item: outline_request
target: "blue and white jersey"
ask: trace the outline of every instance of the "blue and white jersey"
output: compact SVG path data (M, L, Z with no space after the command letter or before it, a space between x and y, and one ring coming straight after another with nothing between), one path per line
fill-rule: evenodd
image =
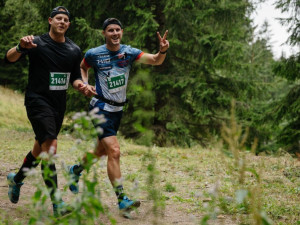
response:
M106 45L102 45L91 49L87 51L84 58L84 62L87 67L92 67L94 71L96 83L96 91L99 96L112 101L116 102L121 103L126 101L126 90L128 82L129 74L132 65L134 61L139 59L144 53L140 50L132 47L128 45L120 45L120 50L115 52L107 50ZM113 106L106 103L96 98L92 98L90 105L97 106L101 109L112 112L120 111L124 108L121 106Z

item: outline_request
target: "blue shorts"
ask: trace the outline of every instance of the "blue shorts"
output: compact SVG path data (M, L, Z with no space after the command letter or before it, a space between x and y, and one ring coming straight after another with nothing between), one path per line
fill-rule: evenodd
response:
M100 140L106 137L112 136L116 136L119 128L123 112L123 111L114 112L110 112L99 109L99 112L96 113L99 115L104 115L106 122L102 123L97 123L97 121L93 121L95 128L100 127L103 129L103 133L98 135L99 140ZM88 110L92 110L94 107L90 105Z

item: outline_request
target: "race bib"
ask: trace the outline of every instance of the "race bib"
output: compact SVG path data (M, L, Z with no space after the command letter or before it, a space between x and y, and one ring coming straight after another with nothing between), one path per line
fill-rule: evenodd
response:
M70 77L70 73L58 72L50 72L50 76L49 87L50 90L67 90L68 88L69 81Z
M111 77L107 77L107 81L108 87L110 93L115 93L125 88L125 76L124 74L120 74L122 75Z

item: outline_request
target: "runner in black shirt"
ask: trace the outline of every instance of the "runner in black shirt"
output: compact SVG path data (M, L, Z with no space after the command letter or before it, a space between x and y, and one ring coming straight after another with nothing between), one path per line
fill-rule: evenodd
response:
M9 187L8 195L11 202L18 203L20 192L20 188L23 184L22 182L25 177L25 171L38 165L37 157L43 152L55 154L57 146L57 136L60 130L63 120L66 107L66 92L69 82L76 89L87 95L90 95L86 85L82 82L80 70L81 52L80 48L64 35L70 24L69 19L70 15L67 9L63 5L53 9L48 20L49 22L49 33L39 36L26 36L21 39L19 44L8 51L5 58L7 62L15 62L25 55L29 55L29 69L28 84L25 96L25 104L28 117L31 123L36 136L33 148L27 155L24 160L23 164L17 174L11 173L7 176ZM43 161L41 166L45 183L49 190L53 206L54 215L56 216L67 213L66 204L60 199L55 199L55 192L57 189L57 178L55 164L47 163Z
M65 42L60 43L53 40L48 33L34 38L34 42L38 47L28 50L29 60L29 71L28 84L26 92L25 104L26 106L37 105L49 105L60 111L65 111L66 99L66 91L68 84L68 79L72 85L77 79L81 80L80 68L81 52L79 47L72 42L69 38L65 37Z

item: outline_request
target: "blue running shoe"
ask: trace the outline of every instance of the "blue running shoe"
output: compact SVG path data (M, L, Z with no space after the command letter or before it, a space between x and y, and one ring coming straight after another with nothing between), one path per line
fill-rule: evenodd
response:
M140 206L140 201L136 200L131 200L126 196L124 196L122 200L120 198L119 201L119 209L123 217L130 219L132 218L130 213L131 213L132 210L134 210Z
M64 201L60 201L60 203L54 204L53 205L53 214L56 218L57 217L63 216L72 212L73 211L70 206L67 205Z
M14 181L14 177L17 175L14 173L10 173L7 175L8 189L8 197L11 202L16 204L17 203L18 203L20 195L20 191L21 187L24 183L18 183L18 184Z
M122 200L119 200L119 209L122 210L134 209L139 207L141 203L139 202L141 201L135 200L131 200L126 196L124 196Z
M20 191L21 186L25 183L17 183L14 181L15 173L9 173L7 177L7 181L9 186L8 195L9 198L12 203L16 203L19 201Z
M72 182L69 186L70 191L74 194L78 194L79 190L79 184L78 186L79 179L81 175L80 173L80 175L76 175L74 172L74 167L78 165L72 165L74 166L70 166L69 169L69 174L71 177L73 181Z

